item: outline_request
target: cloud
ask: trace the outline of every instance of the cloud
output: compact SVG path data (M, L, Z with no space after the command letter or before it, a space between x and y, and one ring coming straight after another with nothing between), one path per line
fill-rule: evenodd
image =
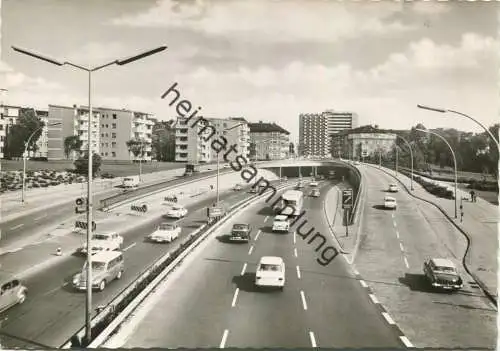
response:
M125 58L126 56L130 56L130 48L125 47L122 43L116 42L89 42L84 45L77 47L76 50L67 55L67 60L77 64L86 66L87 65L104 64L110 61L117 59Z
M425 1L420 0L412 2L412 9L415 13L425 15L435 16L439 16L450 11L451 11L451 7L448 3L441 1Z
M388 21L390 16L402 10L401 4L387 2L367 3L355 3L319 1L301 1L297 0L281 1L271 1L263 0L220 2L191 1L184 3L168 0L158 2L156 6L141 14L116 18L110 21L112 25L139 27L165 27L189 29L210 35L221 36L237 36L244 40L285 41L295 41L334 42L341 39L361 36L382 35L411 30L416 28L397 21Z

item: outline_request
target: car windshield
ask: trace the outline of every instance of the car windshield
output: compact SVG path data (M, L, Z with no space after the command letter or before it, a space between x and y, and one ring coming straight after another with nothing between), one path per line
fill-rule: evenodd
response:
M447 273L455 273L455 269L453 267L449 267L437 266L436 269L436 271Z
M172 206L172 208L170 209L175 210L181 210L181 207L177 206Z
M244 224L236 224L233 226L233 230L247 230L248 228L248 226Z
M279 222L284 221L286 221L288 217L284 216L276 216L274 220Z
M106 264L105 262L93 261L92 264L92 270L104 270L106 266ZM87 266L87 263L85 263L83 268L85 268L82 270L85 270Z
M395 199L387 198L384 200L387 202L395 202L396 200Z
M175 229L175 226L171 224L161 224L159 227L160 230L171 230Z
M281 267L279 265L269 264L261 264L259 268L259 270L264 271L274 271L276 272L281 271Z
M110 236L109 235L101 234L95 234L92 239L95 240L109 240Z

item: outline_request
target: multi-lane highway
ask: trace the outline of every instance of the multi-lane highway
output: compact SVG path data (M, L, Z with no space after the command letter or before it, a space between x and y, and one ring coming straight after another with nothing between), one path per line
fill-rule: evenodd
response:
M63 258L48 269L40 271L28 278L25 282L29 289L27 301L22 305L18 305L3 313L0 317L3 321L1 342L3 347L8 348L34 346L25 340L52 347L58 347L63 343L84 324L85 293L74 291L71 286L72 275L81 269L85 259L76 255ZM177 246L184 237L206 221L206 207L213 202L213 197L186 207L190 210L187 217L179 221L183 229L178 241L170 244L156 244L148 242L143 238L155 229L159 221L152 222L124 233L124 254L126 269L125 273L121 280L110 283L104 292L94 294L94 306L106 304L137 277L144 269L169 250ZM229 204L238 202L251 195L244 192L233 192L229 191L221 194L221 199Z
M326 266L320 265L317 260L324 248L316 251L320 242L309 243L299 235L271 233L273 213L261 202L232 219L210 238L198 254L193 254L191 261L180 268L152 300L156 300L135 328L128 326L129 335L118 335L115 340L126 340L123 345L113 346L134 347L294 347L404 347L398 335L358 282L344 259L339 254ZM286 263L286 285L283 291L257 291L254 286L256 264L261 257L268 255L281 256ZM305 234L313 227L325 236L330 244L333 240L324 219L322 208L323 196L319 198L307 197L304 202L308 222L300 230ZM249 223L254 229L252 242L246 244L229 244L223 239L233 224L239 222ZM321 191L324 195L329 185L323 184Z

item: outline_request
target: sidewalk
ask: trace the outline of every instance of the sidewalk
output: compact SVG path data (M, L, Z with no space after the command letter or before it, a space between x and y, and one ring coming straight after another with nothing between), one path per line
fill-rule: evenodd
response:
M470 196L468 192L458 189L457 192L457 210L458 218L454 219L455 211L455 200L446 199L437 197L429 193L419 184L413 180L414 191L410 191L414 196L435 204L443 211L444 211L449 219L456 224L460 231L470 239L470 245L465 261L473 275L481 282L483 286L492 296L497 297L497 290L498 228L500 217L499 207L492 204L480 198L474 204L469 201ZM404 175L399 173L397 179L410 190L410 177ZM468 199L462 201L464 213L463 220L460 219L460 205L462 197ZM382 167L381 170L394 177L396 173L392 170ZM449 183L437 181L433 181L437 184L441 184L454 189ZM377 166L367 166L377 168Z

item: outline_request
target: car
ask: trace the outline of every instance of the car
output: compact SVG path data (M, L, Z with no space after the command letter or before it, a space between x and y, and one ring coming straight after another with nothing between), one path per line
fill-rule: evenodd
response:
M102 251L117 251L121 250L124 241L123 237L116 232L110 232L106 233L99 233L93 234L91 241L92 243L92 254ZM87 252L87 243L83 243L81 250L82 254Z
M390 196L386 196L384 199L384 207L388 209L396 209L397 207L397 203L395 198Z
M262 256L257 267L255 279L255 285L258 287L277 287L283 290L285 283L285 263L281 257L273 256Z
M277 215L274 219L272 229L273 232L284 232L288 233L290 228L290 223L287 215Z
M121 279L125 269L123 252L115 251L106 251L104 252L100 252L93 256L91 261L92 277L91 288L103 291L107 285L107 284L116 279L117 280ZM74 288L80 291L87 289L87 262L86 260L80 272L74 275L72 281Z
M318 197L320 196L320 192L319 189L313 189L310 194L311 197Z
M299 181L297 184L296 188L299 189L304 188L304 185L302 181Z
M388 192L398 192L398 188L396 184L390 184L388 190Z
M233 242L249 242L251 239L251 232L252 230L249 224L244 224L240 223L238 224L234 224L232 228L229 240Z
M168 211L165 216L165 217L170 218L178 219L182 218L186 216L188 212L188 210L182 206L178 205L173 205Z
M233 188L234 191L241 191L243 188L241 184L236 184Z
M17 277L4 272L0 273L0 313L18 304L24 303L27 297L28 290Z
M359 161L355 161L353 164L357 166L358 165L360 165L360 162Z
M283 176L281 179L283 180L281 181L287 181L288 179L288 177L287 176Z
M178 238L181 232L181 227L175 223L168 223L164 222L159 225L155 231L148 236L148 239L153 242L162 243L169 243Z
M439 289L451 291L455 291L461 289L463 286L463 281L457 271L455 264L451 260L443 258L432 258L425 261L424 264L423 269L425 277L428 279L432 287Z
M256 187L252 187L249 189L249 193L254 194L258 193L258 188Z
M311 181L310 186L313 187L317 187L318 186L318 182L316 180L312 180L314 181Z

